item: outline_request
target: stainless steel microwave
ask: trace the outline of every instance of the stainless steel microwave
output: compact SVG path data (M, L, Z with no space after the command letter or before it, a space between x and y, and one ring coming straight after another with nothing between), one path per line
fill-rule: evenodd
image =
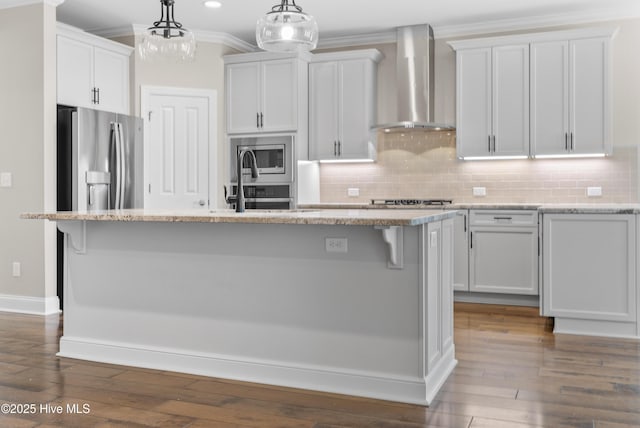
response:
M281 175L286 173L285 159L286 155L286 148L285 144L275 144L271 145L236 146L236 157L240 152L242 150L251 150L255 156L257 163L257 167L260 174L279 174ZM251 171L248 157L244 157L243 174L250 174Z
M259 173L258 179L251 179L250 158L245 156L242 168L243 179L246 178L245 183L289 183L293 181L293 136L288 135L282 136L231 138L230 163L230 168L231 174L230 181L233 183L237 182L236 166L239 153L243 150L251 150L255 156Z

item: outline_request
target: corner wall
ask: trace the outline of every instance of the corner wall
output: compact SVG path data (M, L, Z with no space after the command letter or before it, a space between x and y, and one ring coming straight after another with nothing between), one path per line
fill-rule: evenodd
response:
M0 172L12 173L12 187L0 189L0 311L11 310L23 312L48 313L57 311L55 224L23 220L18 218L21 212L55 209L56 103L56 18L55 7L44 3L0 10L0 27L3 33L12 35L0 39L0 55L3 59L0 97ZM12 277L12 262L21 262L22 276Z

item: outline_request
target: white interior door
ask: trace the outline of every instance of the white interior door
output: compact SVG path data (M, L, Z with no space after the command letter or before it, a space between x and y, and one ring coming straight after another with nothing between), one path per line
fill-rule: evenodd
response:
M158 209L208 209L210 201L215 201L215 150L215 92L186 89L162 88L143 88L142 110L145 121L145 208Z

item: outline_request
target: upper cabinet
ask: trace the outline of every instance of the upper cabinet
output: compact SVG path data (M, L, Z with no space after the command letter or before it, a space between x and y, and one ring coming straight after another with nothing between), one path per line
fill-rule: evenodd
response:
M257 53L224 56L225 62L227 130L228 134L275 132L297 132L302 122L306 123L306 105L307 79L307 61L299 57L286 56L275 54Z
M525 44L484 48L464 49L457 51L457 154L459 158L482 157L528 156L529 152L529 46Z
M383 55L375 49L341 52L314 55L313 60L309 67L309 160L346 160L375 159L375 148L372 128L375 124L377 100L376 91L377 64Z
M532 43L531 48L531 148L532 156L539 156L565 154L569 155L612 154L611 118L610 37L596 37L573 40Z
M59 24L57 31L57 100L58 104L90 108L125 114L129 114L129 59L133 49L127 46L91 35L64 25Z
M610 44L618 29L605 28L585 29L457 41L449 43L456 50L457 64L457 152L459 158L493 157L556 156L612 154L611 123L611 71Z

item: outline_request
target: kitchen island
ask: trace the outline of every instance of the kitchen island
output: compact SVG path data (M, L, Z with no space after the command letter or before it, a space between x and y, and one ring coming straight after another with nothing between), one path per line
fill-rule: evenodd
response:
M454 367L452 266L454 211L336 210L254 211L239 214L228 210L177 212L126 210L87 213L71 212L24 214L22 218L55 220L66 239L65 264L64 329L59 356L376 398L428 406Z

